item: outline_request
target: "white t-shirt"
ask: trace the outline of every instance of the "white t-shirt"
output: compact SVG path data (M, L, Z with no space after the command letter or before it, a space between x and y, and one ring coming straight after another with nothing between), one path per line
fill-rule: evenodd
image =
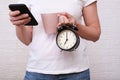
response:
M81 21L82 15L82 8L87 6L92 3L96 1L97 0L20 0L19 3L23 3L27 5L29 8L29 6L31 7L31 11L39 23L39 25L33 27L33 38L31 44L29 45L30 51L28 63L27 67L27 71L42 73L47 74L64 74L69 73L80 72L85 70L89 68L88 62L87 55L85 52L86 46L85 40L81 38L80 39L80 44L78 48L74 51L70 52L64 51L60 52L62 51L57 47L56 42L56 36L55 34L51 35L46 34L44 29L40 14L43 13L52 13L63 12L67 12L74 16L77 19L75 20Z

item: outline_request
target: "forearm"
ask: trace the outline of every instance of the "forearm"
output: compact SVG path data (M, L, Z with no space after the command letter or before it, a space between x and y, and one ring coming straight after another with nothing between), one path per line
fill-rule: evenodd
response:
M87 26L80 24L82 23L77 23L78 31L79 36L85 39L92 41L94 41L94 42L98 40L100 36L101 31L100 30L100 26L96 25L98 26L94 25ZM97 27L97 28L96 29L96 27ZM98 27L99 27L99 28L98 29Z
M22 26L16 26L16 34L19 40L26 45L29 45L31 43L32 39L32 32L28 31L30 30L26 28L28 27Z

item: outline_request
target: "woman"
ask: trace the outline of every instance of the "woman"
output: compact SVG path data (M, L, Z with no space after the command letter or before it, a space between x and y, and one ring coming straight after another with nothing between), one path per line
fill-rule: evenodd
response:
M23 3L27 5L30 9L33 14L36 18L39 23L39 25L37 26L25 26L25 24L29 22L31 19L28 14L23 14L19 15L20 13L21 12L17 10L15 11L10 11L9 16L10 14L10 21L11 21L13 25L15 25L17 37L18 37L20 41L29 46L30 50L29 60L28 62L26 74L24 80L90 80L89 66L87 57L85 51L86 45L85 40L89 40L94 42L98 40L100 36L100 32L101 32L97 11L97 9L96 0L55 0L49 1L51 0L20 0L19 3ZM74 51L70 52L64 51L61 52L59 48L56 45L55 38L56 40L56 34L53 34L49 35L45 32L44 27L42 23L41 15L40 14L46 12L58 13L58 14L59 17L64 16L58 24L59 25L64 23L68 23L73 24L77 26L78 30L77 32L80 37L81 42L80 43L79 47ZM85 25L84 26L81 22L82 17L82 15L85 23Z

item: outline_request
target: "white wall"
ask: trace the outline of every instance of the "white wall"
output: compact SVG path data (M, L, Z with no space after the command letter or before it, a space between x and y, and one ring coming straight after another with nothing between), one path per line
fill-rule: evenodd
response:
M16 37L15 30L12 24L10 23L8 13L8 4L14 2L18 0L0 0L0 80L22 80L22 79L24 75L25 67L27 60L27 48L20 43Z
M120 0L99 0L98 3L98 10L101 24L102 32L100 40L96 43L90 46L89 47L88 52L90 56L91 72L92 80L120 80L120 76L119 75L120 71L119 67L120 69L120 4L119 6Z
M98 3L98 11L100 19L102 32L101 37L99 41L95 43L90 43L90 45L87 50L87 53L89 54L91 73L91 80L120 80L120 75L119 77L120 68L119 70L120 64L120 24L120 4L119 6L120 0L99 0ZM0 40L0 80L22 80L24 76L25 69L28 55L28 52L27 47L20 43L16 37L14 28L12 24L10 23L8 15L8 4L11 3L18 1L16 0L0 0Z

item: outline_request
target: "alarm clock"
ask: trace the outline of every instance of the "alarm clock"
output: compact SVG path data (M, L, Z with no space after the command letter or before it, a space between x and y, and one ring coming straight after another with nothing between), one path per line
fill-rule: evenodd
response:
M78 29L75 25L69 24L64 24L60 25L60 27L58 29L58 33L56 37L56 43L58 47L62 50L67 51L72 51L76 49L78 48L76 47L78 47L80 43L80 39L79 36L76 31L78 31Z

